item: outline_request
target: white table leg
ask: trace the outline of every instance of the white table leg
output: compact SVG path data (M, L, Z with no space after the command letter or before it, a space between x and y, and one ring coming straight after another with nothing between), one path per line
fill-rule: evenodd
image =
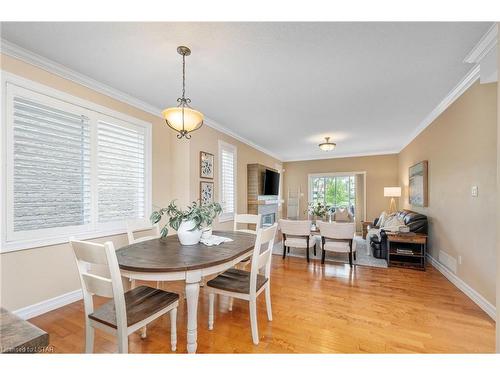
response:
M189 282L186 279L186 288L187 314L187 349L188 353L195 353L197 348L197 312L199 293L200 286L199 281L193 282Z

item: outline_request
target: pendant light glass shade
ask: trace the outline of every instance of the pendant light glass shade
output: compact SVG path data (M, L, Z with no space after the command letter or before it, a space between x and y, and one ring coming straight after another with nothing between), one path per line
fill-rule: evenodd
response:
M191 100L185 97L185 57L191 54L190 48L183 46L178 46L177 51L182 57L182 97L178 98L177 101L179 103L177 107L170 107L161 112L166 123L170 128L178 132L177 137L180 139L184 137L188 139L191 138L190 132L197 130L202 126L204 117L202 113L190 107L189 104Z
M335 143L331 142L329 142L330 137L325 137L325 142L319 144L319 148L323 151L331 151L335 149L336 145Z
M202 113L187 106L179 106L165 109L162 114L168 126L181 134L183 130L187 133L191 132L198 129L202 126L204 117Z

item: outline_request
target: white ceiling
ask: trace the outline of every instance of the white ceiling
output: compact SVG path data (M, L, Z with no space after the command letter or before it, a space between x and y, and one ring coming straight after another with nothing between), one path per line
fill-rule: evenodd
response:
M462 61L489 27L489 23L179 23L4 23L2 27L2 38L159 108L175 105L181 86L181 58L176 52L177 45L187 45L194 51L187 59L187 94L192 100L192 106L234 133L272 152L283 160L293 160L397 152L405 145L423 120L472 67ZM337 147L335 151L325 154L316 147L324 136L331 136Z

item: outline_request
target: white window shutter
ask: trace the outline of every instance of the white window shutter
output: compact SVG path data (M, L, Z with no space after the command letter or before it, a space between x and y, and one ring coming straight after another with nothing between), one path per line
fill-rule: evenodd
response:
M99 121L97 126L98 184L98 223L122 221L133 218L143 218L145 214L145 139L144 128L127 125L120 125L116 123Z
M84 225L91 221L90 155L90 127L88 118L76 112L72 113L46 105L21 97L13 97L13 232Z
M67 242L69 236L86 239L124 233L126 229L126 220L130 218L147 218L151 209L151 124L105 108L36 83L9 77L6 82L5 99L2 104L5 121L2 125L3 139L2 170L5 174L2 188L1 205L5 210L5 220L0 220L0 252L17 250Z
M221 220L228 220L232 219L235 213L236 207L236 149L234 146L221 142L219 145L220 171L220 198L222 209Z

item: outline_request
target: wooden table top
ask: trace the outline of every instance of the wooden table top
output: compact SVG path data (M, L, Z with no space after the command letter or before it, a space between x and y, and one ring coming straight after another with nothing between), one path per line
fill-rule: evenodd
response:
M121 248L116 251L118 261L120 269L138 272L172 272L194 270L218 265L232 260L246 253L254 247L255 243L255 235L247 233L228 231L214 231L213 234L233 239L233 241L224 243L217 246L207 246L201 243L189 246L185 246L181 245L176 235L167 237L166 239L156 239L129 245Z
M422 244L426 243L427 239L427 235L419 233L415 233L411 232L407 233L391 233L387 232L387 234L389 241L393 242L412 243L418 243Z
M48 334L44 331L30 323L16 316L3 308L0 308L0 348L2 353L6 352L19 353L35 353L45 350L49 342Z

